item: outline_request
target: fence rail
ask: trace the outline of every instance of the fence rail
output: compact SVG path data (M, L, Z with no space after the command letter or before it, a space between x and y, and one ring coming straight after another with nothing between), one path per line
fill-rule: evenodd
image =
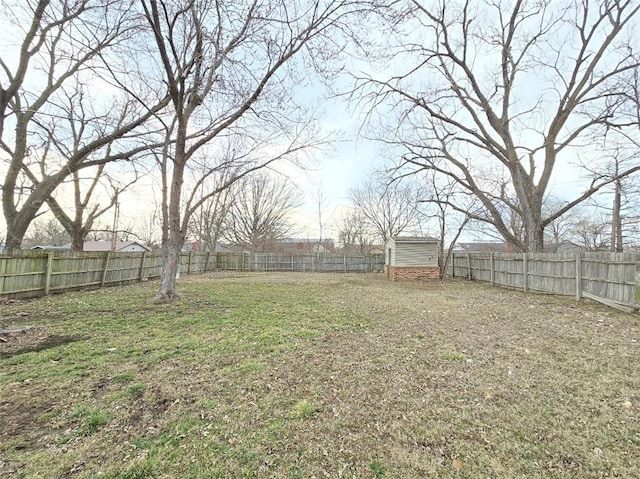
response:
M448 274L488 282L492 284L532 291L585 297L627 310L636 308L636 254L630 253L543 254L455 253L449 263ZM87 287L100 287L127 282L157 278L161 276L162 259L160 253L115 253L111 252L81 253L27 251L17 255L0 257L0 298L24 298L41 296L56 292ZM248 271L341 272L370 272L383 271L384 255L378 254L360 256L320 254L229 253L183 252L180 259L180 273L191 274L217 270Z
M24 298L41 296L55 292L88 287L100 287L127 282L157 278L161 276L162 258L160 253L124 253L102 252L89 253L26 251L17 255L7 256L0 255L0 298ZM384 264L384 255L380 254L358 256L346 255L312 254L307 255L191 252L182 252L180 259L180 274L191 274L217 270L250 271L336 272L371 272L382 271Z
M536 253L509 254L505 253L454 253L447 269L448 274L455 277L461 276L502 286L521 289L525 292L532 291L574 296L578 299L585 297L625 310L633 310L637 305L635 300L636 288L636 253L607 253L568 253L558 254Z

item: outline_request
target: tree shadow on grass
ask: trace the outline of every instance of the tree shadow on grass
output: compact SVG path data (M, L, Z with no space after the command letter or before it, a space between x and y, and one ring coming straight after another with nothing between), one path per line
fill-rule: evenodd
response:
M6 351L0 351L0 359L4 359L26 353L43 351L48 349L78 341L84 338L80 335L51 335L42 340L36 339L32 344L25 344L17 349Z

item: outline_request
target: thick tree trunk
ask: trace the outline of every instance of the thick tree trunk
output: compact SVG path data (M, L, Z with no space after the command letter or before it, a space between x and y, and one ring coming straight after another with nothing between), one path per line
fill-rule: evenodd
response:
M544 230L541 224L541 221L538 221L534 224L530 225L526 232L527 236L527 252L544 252Z
M520 242L521 244L519 249L523 252L543 252L544 244L544 228L542 220L542 198L539 189L534 183L532 177L522 168L517 165L510 169L514 184L514 188L519 201L524 237Z
M22 242L28 228L30 222L23 221L19 218L15 217L7 220L7 226L6 249L17 250L21 249Z
M82 252L84 249L84 231L80 231L74 230L71 239L71 251Z
M184 240L180 234L173 234L170 232L168 242L162 246L163 258L163 267L159 290L154 301L161 302L169 302L180 298L181 296L176 289L176 280L179 269L180 255Z
M176 235L170 235L169 242L162 246L163 258L163 269L161 278L160 287L155 300L159 302L168 302L180 298L180 294L176 291L176 277L178 272L182 243Z
M18 211L17 206L20 198L16 198L17 185L17 181L19 170L15 165L11 165L5 178L2 190L2 207L7 226L7 235L6 242L7 248L16 249L20 249L23 240L27 230L32 222L37 216L40 209L55 188L68 175L61 173L47 177L27 193L27 197Z
M14 196L15 182L7 184L5 184L2 193L3 211L6 222L7 233L6 242L7 249L20 249L24 237L29 226L37 214L43 202L28 201L23 205L21 210L16 210L16 200Z
M168 236L166 229L162 232L166 239L163 243L162 247L163 255L163 268L159 290L154 301L161 302L166 302L181 298L176 289L176 277L178 272L181 250L184 243L185 235L181 222L181 196L183 183L184 169L184 162L178 162L178 159L184 159L184 137L178 140L176 147L176 152L169 199L168 210Z
M10 206L4 208L6 223L7 221L7 230L6 247L9 249L20 249L25 235L31 223L36 217L41 206L44 201L37 200L29 201L18 211L13 207L13 196L10 196L8 201L12 202Z

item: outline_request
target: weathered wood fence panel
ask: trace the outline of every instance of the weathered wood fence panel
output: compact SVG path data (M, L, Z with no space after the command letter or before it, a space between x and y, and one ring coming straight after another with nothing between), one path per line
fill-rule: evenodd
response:
M596 296L608 299L621 304L632 304L635 300L636 276L636 268L635 253L594 253L581 259L582 271L581 276L582 292Z
M225 254L220 257L219 269L242 269L246 271L286 271L309 272L375 272L382 271L384 266L384 255L378 254L357 256L353 255L318 254L299 254L295 255L267 253L259 253L255 254L244 254L242 260L238 257ZM230 259L234 266L226 266Z
M162 255L158 252L133 253L89 252L82 253L66 252L25 251L13 256L0 256L0 298L13 297L23 298L40 296L54 292L89 287L100 287L134 281L141 281L160 277L162 269ZM312 255L228 253L182 252L180 259L180 274L193 274L216 270L247 271L349 272L369 272L382 271L384 264L384 255L371 255L357 256L318 254Z
M18 257L14 258L0 256L0 291L5 292L24 292L28 294L36 293L39 291L44 291L46 277L52 273L46 270L48 262L48 255Z
M599 252L597 253L566 253L558 254L536 253L454 253L447 271L449 275L488 282L497 285L531 291L544 292L565 295L574 295L579 299L583 296L613 305L635 307L636 279L636 253L617 253Z

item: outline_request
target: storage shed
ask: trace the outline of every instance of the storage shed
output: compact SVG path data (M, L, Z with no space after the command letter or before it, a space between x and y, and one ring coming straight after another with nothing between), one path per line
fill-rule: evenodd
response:
M391 237L387 242L385 248L385 272L390 280L394 281L439 279L440 275L440 270L438 258L439 242L438 238L428 237L399 237Z

